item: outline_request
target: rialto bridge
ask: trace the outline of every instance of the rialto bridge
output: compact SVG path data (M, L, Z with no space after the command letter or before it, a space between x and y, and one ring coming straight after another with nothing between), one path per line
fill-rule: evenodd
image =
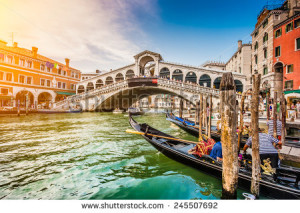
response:
M212 94L214 99L218 99L219 93L219 87L222 75L227 71L202 67L196 67L172 63L163 61L160 54L148 51L144 51L134 56L135 63L97 76L80 82L76 86L77 95L68 97L66 100L54 104L54 108L65 108L72 105L80 105L83 110L91 111L103 109L110 110L117 108L127 108L136 101L148 96L158 94L169 94L178 96L194 104L199 98L200 93L207 95ZM236 85L237 91L243 91L243 87L246 79L245 75L238 73L233 73Z

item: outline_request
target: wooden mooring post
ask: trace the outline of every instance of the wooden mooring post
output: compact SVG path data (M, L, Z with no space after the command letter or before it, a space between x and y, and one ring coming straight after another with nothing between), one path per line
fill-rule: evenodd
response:
M232 73L224 73L220 84L221 112L221 134L222 150L223 158L222 181L222 199L237 199L238 174L239 169L238 160L238 155L236 135L237 116L236 107L236 88L233 77Z
M266 102L267 116L267 120L270 120L270 110L269 107L270 109L269 100L270 102L269 97L269 91L267 91L266 94Z
M27 116L28 114L28 109L29 102L28 98L29 100L28 94L28 92L25 96L25 112Z
M282 119L282 123L281 138L282 145L286 144L285 143L286 129L286 101L284 95L284 93L282 93L281 96L281 107Z
M244 107L245 98L246 96L248 91L246 91L242 93L241 101L240 106L240 121L239 125L238 140L238 153L240 149L240 144L242 137L244 122L244 115L243 117Z
M179 112L179 117L182 118L183 116L183 101L184 100L180 99Z
M208 122L208 134L207 132L208 138L211 138L211 124L212 120L211 122L212 114L212 94L210 94L210 98L209 109L209 113L208 117L209 115Z
M200 99L199 114L199 136L198 141L203 141L202 134L202 119L203 103L203 96L204 95L200 94Z
M253 82L252 87L252 92L251 109L251 113L252 143L252 173L251 188L251 192L257 199L259 196L259 182L261 174L260 171L260 167L261 161L260 163L259 148L259 95L261 76L260 74L254 74L252 77Z
M199 117L199 105L200 105L199 101L196 101L195 108L195 126L198 121Z
M20 116L20 98L17 102L17 115Z
M205 134L206 136L208 133L208 124L207 115L208 117L207 112L207 98L205 95L203 105L203 114L204 120Z
M273 137L276 138L277 138L277 93L275 90L274 94L273 107Z

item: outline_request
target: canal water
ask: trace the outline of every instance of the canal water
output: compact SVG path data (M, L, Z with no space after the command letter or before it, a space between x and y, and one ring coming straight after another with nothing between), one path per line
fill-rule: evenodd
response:
M128 121L128 115L107 113L80 113L78 114L39 114L17 117L0 117L0 199L220 199L221 193L221 181L192 168L169 159L155 149L139 135L133 135L125 133L126 129L130 128ZM177 137L196 141L197 139L165 120L164 114L148 114L136 119L141 122L146 122L158 129ZM241 194L245 190L238 190L238 198L243 199Z

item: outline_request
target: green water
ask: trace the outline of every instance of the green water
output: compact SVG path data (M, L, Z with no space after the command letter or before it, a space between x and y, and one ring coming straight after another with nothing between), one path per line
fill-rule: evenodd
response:
M79 114L33 115L17 117L0 117L0 199L219 199L221 195L221 181L168 158L161 154L140 136L125 133L126 129L130 128L128 121L128 115L107 113L81 113ZM163 114L151 114L141 117L137 117L137 121L146 122L158 129L178 137L192 140L196 139L166 120ZM241 194L245 190L239 190L239 198L242 198Z

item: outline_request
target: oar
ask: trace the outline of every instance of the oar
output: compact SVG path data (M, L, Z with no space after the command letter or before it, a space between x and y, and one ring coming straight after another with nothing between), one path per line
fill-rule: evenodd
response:
M146 134L153 137L163 138L166 139L179 141L189 143L198 144L199 142L190 141L181 139L173 138L164 136L156 135L148 133ZM142 135L145 135L145 133L131 130L129 129L127 129L126 132L127 133Z

